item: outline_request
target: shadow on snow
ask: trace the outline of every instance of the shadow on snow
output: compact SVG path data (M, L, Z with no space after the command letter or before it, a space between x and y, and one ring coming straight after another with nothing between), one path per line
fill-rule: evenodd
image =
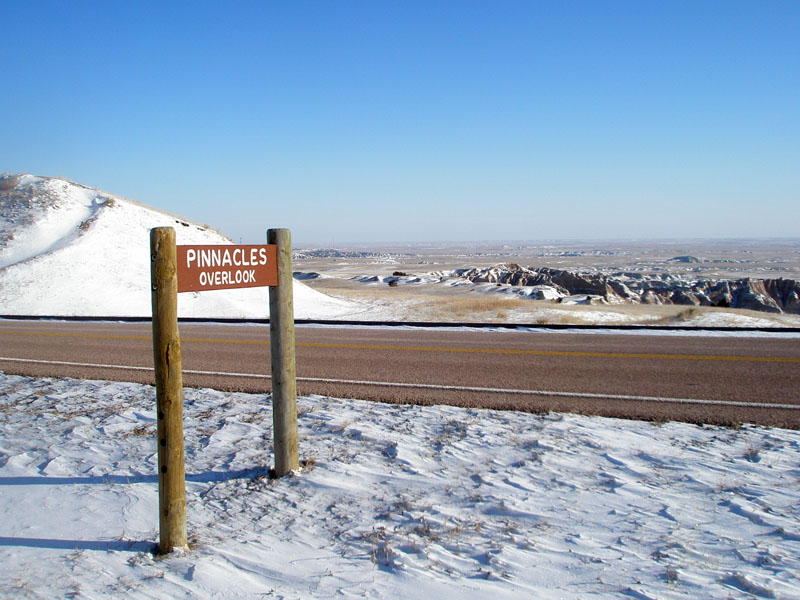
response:
M0 477L0 486L11 485L81 485L158 483L158 476L154 474L134 474L132 475L110 475L79 477L59 477L37 476L7 477ZM185 474L186 482L201 483L215 483L238 479L254 479L258 477L265 477L269 475L270 469L265 466L226 472L214 471L197 474Z
M65 540L41 538L7 537L0 536L0 546L13 547L27 547L44 549L104 551L143 552L153 553L157 551L157 544L153 542L141 541L111 540L107 541L95 540ZM110 475L83 477L48 477L44 476L16 477L0 477L0 486L9 485L77 485L159 483L157 475L134 474L136 475ZM185 476L187 482L204 483L215 483L238 479L252 479L269 476L269 468L259 467L225 472L214 471L198 474L189 474Z

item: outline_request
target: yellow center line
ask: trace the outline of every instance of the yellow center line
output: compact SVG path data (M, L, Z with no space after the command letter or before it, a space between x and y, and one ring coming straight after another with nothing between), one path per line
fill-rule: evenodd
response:
M404 346L312 343L298 343L297 346L338 349L390 350L397 351L468 353L509 355L554 356L577 357L628 358L682 360L710 360L733 361L777 362L800 362L800 358L782 357L757 357L713 355L693 355L607 352L563 351L530 350L518 349L494 349Z
M151 336L141 336L110 334L91 334L71 333L49 332L32 331L28 332L16 331L0 331L0 334L5 335L28 336L51 337L64 337L90 339L109 339L132 340L152 340Z
M773 357L677 354L606 352L534 350L516 349L501 349L406 346L359 344L297 342L296 347L331 349L422 352L535 356L587 357L606 358L623 358L677 360L723 361L737 361L779 363L800 363L800 357ZM151 341L151 336L47 332L30 332L0 331L0 334L24 336L59 337L66 337L86 339L111 339L141 341ZM269 340L233 340L209 338L181 338L182 343L230 344L245 345L269 345Z

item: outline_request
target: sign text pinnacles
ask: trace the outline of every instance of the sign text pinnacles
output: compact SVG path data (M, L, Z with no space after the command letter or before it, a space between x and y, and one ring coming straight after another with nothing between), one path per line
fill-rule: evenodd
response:
M274 286L278 284L278 275L275 245L223 245L191 246L177 246L178 292L204 291L236 288Z

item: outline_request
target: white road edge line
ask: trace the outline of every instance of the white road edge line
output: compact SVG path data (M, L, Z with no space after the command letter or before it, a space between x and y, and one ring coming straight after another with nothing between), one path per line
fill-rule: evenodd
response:
M744 402L688 398L680 398L577 392L567 392L540 390L530 390L507 388L497 388L397 382L388 382L324 378L296 377L297 381L338 384L439 390L448 391L459 391L557 397L656 402L708 405L735 406L740 407L800 410L800 404L771 403L763 402ZM66 361L53 361L7 357L0 357L0 361L87 367L143 371L153 371L152 367L72 362ZM271 379L270 375L263 374L207 371L184 369L183 373L197 375L266 379Z

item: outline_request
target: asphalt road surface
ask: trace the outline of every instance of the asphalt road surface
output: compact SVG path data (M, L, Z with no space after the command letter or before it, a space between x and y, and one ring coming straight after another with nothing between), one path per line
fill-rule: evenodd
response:
M416 330L389 328L301 327L296 328L298 392L390 402L457 405L534 411L566 411L617 417L723 424L750 422L783 427L800 428L800 340L796 337L757 337L596 334L556 332L502 332L459 330ZM45 322L0 320L0 370L10 374L153 382L150 324ZM184 324L180 325L184 385L256 392L270 391L269 326Z

